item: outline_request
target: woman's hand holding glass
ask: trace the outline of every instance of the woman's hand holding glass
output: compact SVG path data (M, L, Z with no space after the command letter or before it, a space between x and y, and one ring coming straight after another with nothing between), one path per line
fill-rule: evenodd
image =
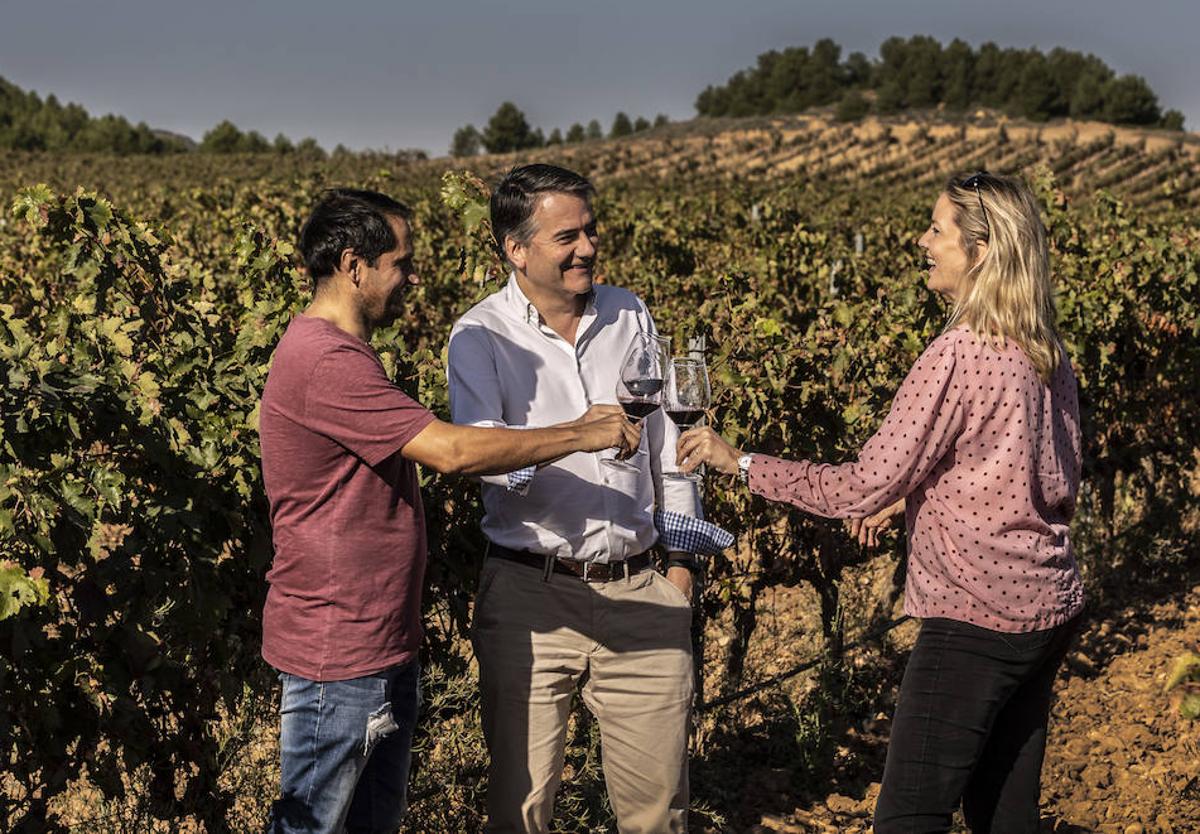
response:
M741 450L727 442L710 427L705 426L691 429L683 433L678 440L676 463L681 472L688 473L695 471L700 465L708 465L721 472L733 475L738 473L738 459L744 454Z

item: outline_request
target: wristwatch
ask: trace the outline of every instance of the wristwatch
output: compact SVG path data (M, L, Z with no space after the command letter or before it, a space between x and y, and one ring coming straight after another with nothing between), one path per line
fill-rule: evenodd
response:
M749 478L749 471L753 454L744 454L738 458L737 462L738 468L738 477L743 484L748 484Z
M696 575L700 572L701 567L699 562L694 555L677 555L668 557L667 564L668 570L673 567L682 567L688 570L691 574Z

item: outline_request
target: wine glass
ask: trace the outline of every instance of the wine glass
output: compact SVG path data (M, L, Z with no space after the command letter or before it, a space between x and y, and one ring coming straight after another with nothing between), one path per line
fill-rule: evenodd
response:
M700 421L711 404L711 392L706 365L703 357L675 357L670 360L663 396L663 407L667 415L682 432ZM664 473L664 477L697 481L702 477L699 472L691 473Z
M670 354L669 339L651 333L639 332L634 338L624 356L621 364L616 387L616 398L631 421L641 420L660 407L666 361ZM627 471L638 471L638 467L625 461L607 458L602 461L610 467Z

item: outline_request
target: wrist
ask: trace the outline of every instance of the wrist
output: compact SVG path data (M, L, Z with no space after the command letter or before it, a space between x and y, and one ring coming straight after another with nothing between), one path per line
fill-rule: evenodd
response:
M668 572L673 568L680 568L686 570L689 574L695 575L699 573L701 569L700 563L694 554L678 553L668 555L666 565Z
M737 460L737 475L742 484L749 484L749 473L753 455L752 453L741 453L739 449L739 454Z

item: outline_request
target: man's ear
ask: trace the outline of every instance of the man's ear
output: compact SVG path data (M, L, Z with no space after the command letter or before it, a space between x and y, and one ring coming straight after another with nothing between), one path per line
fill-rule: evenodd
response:
M510 236L505 236L504 249L507 261L518 271L524 273L526 265L526 254L527 250L525 245L520 243Z
M338 267L338 271L350 276L356 285L358 278L357 273L360 259L355 253L353 249L347 248L342 250L339 258Z

